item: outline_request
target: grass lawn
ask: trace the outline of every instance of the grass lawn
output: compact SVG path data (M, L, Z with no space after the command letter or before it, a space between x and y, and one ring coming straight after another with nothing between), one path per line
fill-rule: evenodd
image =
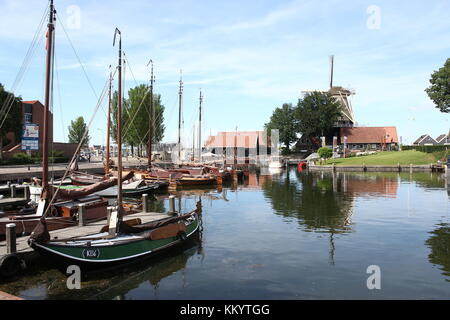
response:
M400 162L400 165L407 165L411 164L416 165L422 165L426 164L435 163L440 159L444 159L447 153L449 155L449 151L444 151L432 153L426 153L413 150L404 151L380 152L373 155L353 157L352 158L328 160L324 164L329 165L335 163L338 165L396 165Z

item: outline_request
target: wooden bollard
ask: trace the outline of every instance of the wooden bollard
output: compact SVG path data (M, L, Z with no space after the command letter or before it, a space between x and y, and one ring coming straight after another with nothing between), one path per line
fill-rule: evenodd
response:
M16 196L16 185L12 184L14 185L11 185L10 189L11 193L11 198L15 198Z
M107 208L107 225L109 225L112 212L114 208L115 207L109 206Z
M16 224L12 223L6 225L6 238L7 254L11 254L16 252Z
M399 161L398 164L398 172L401 172L401 167Z
M413 167L411 163L410 165L410 173L414 172L413 171Z
M142 201L143 211L144 213L148 213L149 212L148 207L148 194L143 194L142 197Z
M27 184L24 188L24 197L27 201L30 200L30 189L28 185Z
M175 214L176 210L175 212L175 196L171 195L173 196L169 196L169 213L171 214Z
M85 205L84 203L80 203L78 207L78 218L79 226L84 226L85 224L85 220L84 222L85 216L84 218L85 210Z

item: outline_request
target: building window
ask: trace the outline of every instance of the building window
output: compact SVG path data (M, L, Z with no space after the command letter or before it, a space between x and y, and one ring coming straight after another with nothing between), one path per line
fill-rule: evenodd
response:
M25 113L24 117L25 123L32 123L32 114L28 113Z

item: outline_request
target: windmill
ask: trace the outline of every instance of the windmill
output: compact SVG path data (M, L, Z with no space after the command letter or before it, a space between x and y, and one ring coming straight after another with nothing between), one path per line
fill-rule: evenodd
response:
M340 86L333 86L334 64L334 55L330 55L330 86L328 90L306 90L301 93L306 93L316 91L323 92L327 92L331 94L341 105L341 116L338 120L335 126L336 128L345 127L353 127L356 122L355 119L353 109L350 98L356 92L352 89L348 89Z

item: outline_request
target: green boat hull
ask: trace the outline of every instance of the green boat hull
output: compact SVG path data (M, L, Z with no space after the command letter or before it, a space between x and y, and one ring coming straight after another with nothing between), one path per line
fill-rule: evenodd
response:
M172 247L187 240L195 234L199 228L199 219L197 216L195 220L186 226L186 232L185 237L181 238L180 236L173 237L157 240L148 240L142 239L109 245L74 246L48 243L43 244L33 243L31 245L33 249L44 255L54 258L63 262L85 266L88 265L101 267L107 265L125 262L156 253Z

